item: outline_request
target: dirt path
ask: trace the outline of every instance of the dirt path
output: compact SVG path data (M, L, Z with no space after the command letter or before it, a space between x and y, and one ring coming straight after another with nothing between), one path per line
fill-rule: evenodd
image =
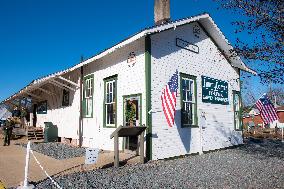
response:
M23 181L24 177L24 171L25 161L26 149L17 145L14 145L15 141L12 141L12 145L8 146L0 146L0 179L6 187L14 187L19 185ZM49 175L61 175L84 170L88 170L96 168L107 167L112 166L113 160L113 152L104 152L99 155L98 161L96 165L84 165L84 157L80 157L72 158L64 160L58 160L42 154L35 152L34 153L39 161L46 170ZM37 182L38 181L46 178L46 176L37 164L33 157L31 156L30 164L29 169L29 181ZM130 154L120 153L120 160L123 161L124 160L128 163L135 163L139 161L139 157L132 158L134 154Z

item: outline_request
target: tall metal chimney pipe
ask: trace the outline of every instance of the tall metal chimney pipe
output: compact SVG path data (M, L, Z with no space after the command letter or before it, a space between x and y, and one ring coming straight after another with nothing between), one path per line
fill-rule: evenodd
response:
M170 0L155 0L154 11L154 20L156 25L160 25L166 23L170 21Z

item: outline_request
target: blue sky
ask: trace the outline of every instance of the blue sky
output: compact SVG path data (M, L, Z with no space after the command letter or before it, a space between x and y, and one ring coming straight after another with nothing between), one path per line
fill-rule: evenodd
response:
M113 0L108 1L82 0L0 0L0 63L1 67L0 86L0 102L31 82L32 80L57 71L65 69L78 63L82 54L86 59L111 46L146 27L153 26L153 12L154 0L125 0L121 1ZM171 0L171 16L172 20L195 15L206 12L210 13L214 20L230 42L234 44L236 36L231 22L238 19L240 17L225 10L217 10L218 5L211 0ZM258 93L266 88L266 86L259 85L257 78L250 81L260 87ZM245 39L249 39L246 35L242 34L241 38Z

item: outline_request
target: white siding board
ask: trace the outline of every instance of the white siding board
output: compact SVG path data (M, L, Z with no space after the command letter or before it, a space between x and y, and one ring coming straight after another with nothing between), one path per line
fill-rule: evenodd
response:
M144 39L140 39L120 49L118 49L114 52L96 61L89 64L84 67L84 75L89 74L94 74L94 100L93 98L94 109L93 118L85 118L83 124L83 146L91 146L101 148L107 150L113 150L113 139L109 138L111 134L116 128L103 128L103 115L104 85L104 81L103 79L117 74L117 126L123 125L123 96L126 95L141 93L142 95L142 124L146 124L145 116L146 112L145 105L145 72ZM136 63L133 67L128 65L127 59L130 52L135 52L136 56ZM120 138L120 148L122 148L122 138Z
M197 76L197 98L198 114L199 122L201 111L205 112L206 122L206 126L203 130L203 150L206 151L227 147L236 144L242 143L241 137L241 133L234 131L234 118L232 102L232 90L240 90L240 85L234 80L239 78L238 71L232 67L205 32L201 30L200 37L196 38L192 33L192 28L195 23L162 32L151 36L152 69L151 73L152 81L151 99L153 112L152 115L152 125L153 138L153 159L160 159L198 152L200 148L200 128L181 128L180 122L180 95L178 90L175 124L172 128L168 126L162 111L162 107L160 98L162 89L176 70L191 75ZM208 104L202 102L201 79L202 75L222 80L227 81L229 86L229 105ZM197 54L176 46L176 37L183 39L196 45L199 47L199 53Z
M142 93L142 124L146 124L146 110L145 106L146 102L145 87L145 52L144 37L107 55L84 66L84 76L94 74L93 114L93 118L83 118L83 146L100 148L106 150L113 150L113 139L110 139L110 135L116 128L103 128L103 112L104 90L104 78L117 74L117 126L122 125L123 123L123 95L137 94ZM62 107L62 89L52 86L54 89L50 90L58 94L55 96L47 96L48 104L48 109L47 114L38 114L38 126L44 126L44 121L50 121L58 126L59 137L78 139L79 118L80 96L80 90L78 89L74 92L70 91L70 96L73 100L72 104L68 107ZM127 59L130 52L135 52L136 56L136 65L128 67ZM70 72L72 81L73 81L79 84L80 71L78 68L77 70ZM120 148L122 148L122 138L120 138ZM69 77L68 73L63 77Z
M62 106L62 101L63 89L62 89L50 84L43 86L47 88L52 92L57 95L48 95L42 92L42 96L43 95L47 101L48 107L47 114L37 114L37 126L44 127L44 122L51 122L58 127L58 137L64 137L69 138L78 139L79 117L79 100L80 92L78 88L75 92L70 90L70 105L66 107ZM79 84L79 73L81 73L77 70L73 72L67 73L64 77L69 79L78 84Z
M234 131L234 116L232 102L233 98L232 90L239 91L240 87L239 83L235 80L239 78L238 70L232 67L205 32L201 31L200 38L196 38L192 33L194 23L182 26L159 33L151 35L151 51L152 55L151 78L152 128L153 137L152 150L153 159L161 159L186 154L195 153L200 150L200 128L181 128L180 121L180 95L178 90L175 124L172 128L168 126L162 111L162 107L160 98L162 89L176 70L180 72L192 75L197 76L197 95L198 117L200 121L201 112L205 112L206 122L206 126L202 129L203 141L203 150L206 151L222 148L242 143L241 132ZM145 48L144 37L84 66L84 76L94 74L93 114L93 118L83 118L83 146L96 147L107 150L113 150L113 140L109 139L110 135L116 128L103 128L104 78L117 74L117 126L123 125L123 96L133 94L142 93L142 124L146 124L145 65L145 57L144 52ZM38 124L42 126L45 121L50 121L57 125L59 129L59 136L78 139L80 92L78 88L75 92L70 91L70 97L74 99L69 107L62 107L62 89L52 86L48 86L54 88L53 92L57 94L56 96L48 96L48 114L38 115ZM202 75L222 80L227 81L229 85L229 105L218 105L202 103L201 78ZM192 43L199 47L199 53L197 54L176 46L176 37L183 39ZM80 71L78 69L64 76L79 84ZM133 67L127 65L127 58L130 52L135 52L137 58L136 63ZM120 139L120 149L122 146L122 139Z

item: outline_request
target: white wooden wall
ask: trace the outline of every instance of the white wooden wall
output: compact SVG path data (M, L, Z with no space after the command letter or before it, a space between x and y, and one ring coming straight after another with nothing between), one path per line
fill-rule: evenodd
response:
M234 131L234 125L233 102L232 90L240 90L240 84L235 79L239 79L238 71L230 65L209 37L202 30L199 39L193 35L193 26L198 23L193 23L156 34L151 36L152 66L152 88L151 97L153 114L152 112L153 152L153 159L160 159L187 154L200 152L200 128L181 128L181 124L180 109L181 109L179 88L178 90L177 105L177 111L175 119L175 124L171 129L167 123L162 109L161 98L161 92L163 88L177 69L180 72L192 75L197 76L197 102L199 125L200 123L201 112L205 112L206 122L206 126L203 130L203 150L206 151L227 147L233 145L242 143L241 132ZM202 103L201 75L207 76L213 78L227 81L229 86L229 105L223 105L206 103ZM199 47L199 53L197 54L176 46L176 39L177 37L192 43Z
M109 137L111 133L116 129L113 128L103 128L103 110L104 88L104 78L117 74L118 74L117 83L118 90L117 91L117 124L118 126L123 124L123 95L127 95L141 93L142 95L142 124L145 124L145 84L145 73L144 38L135 42L108 55L101 59L84 66L84 76L91 74L94 74L94 79L93 118L83 118L83 146L87 146L98 147L107 150L112 150L113 146L113 142ZM48 101L48 109L47 114L38 114L38 119L37 126L44 126L44 121L50 121L57 125L59 129L59 137L64 137L78 139L79 115L79 98L80 93L79 89L75 92L70 91L71 104L67 107L62 107L62 89L52 86L48 86L50 90L56 93L56 96L44 96ZM135 65L130 67L126 61L130 52L135 52L137 60ZM71 72L74 78L70 77L73 81L79 84L80 71L78 70Z
M69 138L78 139L79 119L80 111L80 105L79 101L80 97L80 91L78 88L75 92L70 90L70 106L62 106L63 89L59 88L56 86L49 84L47 86L43 86L51 91L57 95L49 95L43 92L39 95L43 96L47 101L48 107L47 114L37 114L37 126L44 127L44 122L51 122L58 127L58 133L59 137L64 137ZM64 77L78 84L79 83L80 70L76 70L72 72L65 75Z
M117 80L117 126L122 125L123 123L123 96L126 95L141 93L142 95L142 124L145 124L145 93L145 58L144 54L145 48L144 43L144 39L140 39L98 60L85 66L84 69L84 75L94 74L94 97L93 105L94 107L93 118L84 118L83 127L83 145L88 146L101 148L105 150L113 150L113 139L110 139L110 135L116 128L103 128L103 110L104 88L104 81L103 79L116 74L118 75ZM130 52L134 52L136 55L136 63L133 67L128 65L127 59ZM120 150L122 146L122 138L120 138Z
M93 118L83 118L83 146L90 147L97 147L106 150L113 150L113 139L110 139L110 135L116 128L103 128L103 110L104 88L104 78L117 74L117 126L122 125L123 123L123 95L137 94L142 93L142 124L146 124L145 117L146 112L145 105L145 57L144 55L145 51L144 38L143 38L121 48L110 54L85 66L84 67L84 76L91 74L94 74L93 114ZM52 91L56 92L57 96L47 96L48 104L48 109L47 114L38 114L38 126L44 126L44 121L50 121L57 125L59 129L59 137L64 137L78 139L79 117L79 110L80 90L78 89L75 93L71 91L70 95L72 103L69 107L62 107L62 89L52 86ZM130 52L134 52L136 55L136 64L133 66L128 66L127 59ZM75 82L79 84L80 69L71 73L71 79ZM120 148L122 148L122 138L120 138Z
M205 112L206 122L203 132L202 146L204 151L212 150L226 147L242 143L241 132L234 131L234 125L233 102L232 90L240 90L240 83L235 79L239 79L238 70L231 66L217 48L210 38L202 31L199 38L194 37L192 31L193 23L163 32L155 34L151 36L152 60L152 67L151 76L152 80L151 97L152 105L153 159L161 159L186 154L195 153L200 151L200 128L181 128L180 121L180 95L178 89L177 108L177 112L175 120L175 124L171 129L167 124L163 112L160 98L162 89L169 80L177 68L179 72L197 76L197 92L198 98L197 103L199 123L200 123L201 112ZM144 37L110 54L85 66L84 67L84 75L94 74L93 118L83 118L83 146L96 147L106 150L113 150L113 141L108 137L116 128L103 128L103 119L104 78L117 74L117 126L123 125L123 95L142 93L142 124L146 124L145 91L145 48ZM43 121L50 121L57 125L59 129L59 136L69 138L78 139L79 113L79 90L70 94L72 104L68 107L62 107L62 89L53 87L58 96L48 96L48 114L38 115L38 124L43 126ZM201 75L227 81L229 85L229 105L217 105L206 103L202 103L201 96ZM195 44L199 47L199 53L197 54L176 46L176 37L180 38ZM135 52L137 59L136 64L131 68L127 63L127 58L130 52ZM66 75L73 81L79 83L80 70L76 70L71 73ZM122 141L120 138L120 149L122 146Z

